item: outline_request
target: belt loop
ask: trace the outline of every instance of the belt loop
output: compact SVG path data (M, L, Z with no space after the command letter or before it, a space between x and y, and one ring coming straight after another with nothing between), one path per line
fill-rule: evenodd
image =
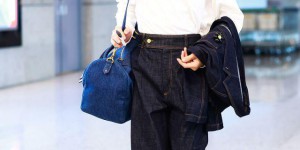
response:
M141 46L141 48L144 48L146 43L145 40L146 34L144 33L142 33L142 38L141 43L142 41Z
M184 36L185 47L188 47L188 38L186 34Z

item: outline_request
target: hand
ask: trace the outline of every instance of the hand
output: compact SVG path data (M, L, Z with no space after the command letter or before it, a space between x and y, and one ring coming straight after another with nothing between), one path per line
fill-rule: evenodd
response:
M121 33L122 37L126 43L131 39L133 32L132 32L133 30L129 28L125 28L124 32L123 33L121 27L117 26L116 26L114 30L112 32L111 38L111 42L113 45L114 46L119 48L123 46L120 38L117 34L116 31L117 30Z
M185 47L183 51L181 53L181 59L179 58L177 58L178 63L184 68L189 68L193 70L194 71L195 71L201 67L205 66L204 65L194 54L187 55L187 48Z

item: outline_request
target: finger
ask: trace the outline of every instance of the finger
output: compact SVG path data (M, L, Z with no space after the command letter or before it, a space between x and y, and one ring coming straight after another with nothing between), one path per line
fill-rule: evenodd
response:
M179 58L178 63L184 68L190 68L191 66L186 63L182 62Z
M112 39L111 38L111 42L114 47L118 47L118 44Z
M194 71L199 69L200 68L204 67L204 64L198 59L194 59L194 61L193 61L195 64L195 68L192 68Z
M182 61L186 63L194 60L195 58L196 60L196 56L193 54L191 54L187 56L182 59Z
M196 57L196 59L192 60L199 66L197 68L203 67L204 65L201 60Z
M124 31L125 37L124 41L127 42L129 41L132 35L132 30L130 28L126 28Z
M127 40L129 40L131 35L130 34L130 29L126 28L124 31L125 36L124 41L127 42L129 41Z
M195 61L191 61L193 62L185 63L188 68L197 68L199 64L199 63Z
M111 42L114 47L120 48L122 46L112 41Z
M119 35L113 34L112 39L118 44L122 44L120 38L117 36Z
M181 59L177 58L178 63L183 67L184 67L184 64Z
M194 67L189 69L192 69L194 71L198 70L198 68Z
M193 62L188 63L184 63L181 59L177 58L178 63L183 67L186 68L197 68L197 63Z
M123 44L119 44L112 39L111 38L111 42L114 47L116 47L120 48L122 45Z
M187 49L188 48L184 47L184 56L185 56L189 55L187 53Z
M204 66L202 63L199 59L196 59L192 62L191 62L194 67L190 68L195 71Z
M118 30L121 34L122 36L122 31L121 33L122 29L122 28L118 26L116 26L114 30L112 32L113 34L117 34L116 30L117 32Z
M184 51L182 49L181 54L181 61L184 57Z
M132 30L130 28L126 28L124 31L124 34L127 35L132 33Z
M121 37L119 38L123 38L125 41L126 37L124 33L121 28L120 28L115 29L121 33ZM116 31L115 32L117 35Z

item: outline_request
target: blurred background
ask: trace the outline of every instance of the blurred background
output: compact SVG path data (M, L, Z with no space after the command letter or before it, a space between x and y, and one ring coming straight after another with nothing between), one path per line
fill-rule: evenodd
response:
M82 86L78 81L82 71L88 63L99 57L103 50L109 46L111 32L115 25L116 0L0 0L0 150L123 150L130 150L130 122L120 125L104 121L84 113L80 109ZM250 96L252 110L251 115L243 118L238 118L230 107L222 114L225 128L220 131L209 133L209 141L208 150L300 150L300 143L300 56L300 0L237 0L245 15L244 27L240 34L244 53L247 80Z

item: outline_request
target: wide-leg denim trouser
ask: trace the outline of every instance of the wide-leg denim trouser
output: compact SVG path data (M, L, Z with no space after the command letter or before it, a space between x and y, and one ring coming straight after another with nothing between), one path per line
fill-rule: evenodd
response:
M194 71L190 69L185 69L178 64L176 58L180 58L181 51L201 38L200 34L180 35L158 35L141 33L142 38L142 42L133 52L131 62L134 80L133 94L131 128L131 146L132 150L204 150L208 142L208 136L203 124L198 124L185 121L185 101L182 93L187 89L183 89L184 78L189 78L184 75L184 71L190 71L196 73L201 70Z

